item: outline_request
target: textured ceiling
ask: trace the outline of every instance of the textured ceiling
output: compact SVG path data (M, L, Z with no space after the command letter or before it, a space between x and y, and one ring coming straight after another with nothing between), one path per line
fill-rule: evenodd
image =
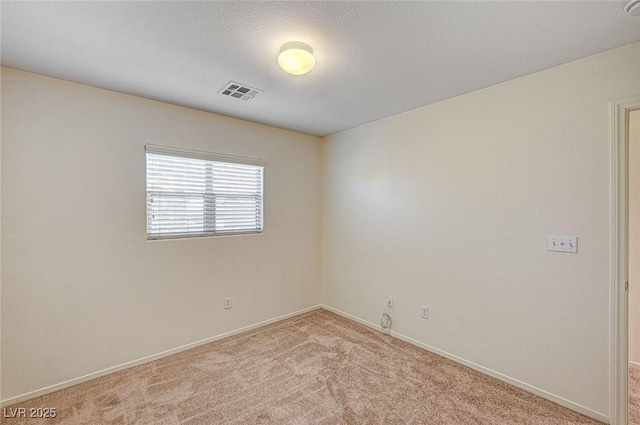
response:
M325 135L498 83L619 46L640 40L640 17L631 17L623 11L625 1L457 2L1 2L2 65L316 135ZM318 66L305 76L290 76L279 69L275 61L281 45L289 41L304 41L314 48ZM265 91L247 102L217 93L231 79Z

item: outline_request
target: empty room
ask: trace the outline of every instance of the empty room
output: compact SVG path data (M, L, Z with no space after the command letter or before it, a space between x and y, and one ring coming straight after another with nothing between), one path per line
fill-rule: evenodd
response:
M637 260L640 138L640 0L612 1L451 1L381 2L1 1L0 11L0 422L10 425L35 424L324 424L533 425L578 424L640 425L640 350Z

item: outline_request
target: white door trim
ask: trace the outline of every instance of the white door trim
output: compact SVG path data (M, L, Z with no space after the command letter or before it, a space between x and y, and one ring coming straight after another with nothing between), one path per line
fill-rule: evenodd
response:
M628 150L627 117L630 110L640 108L640 96L635 96L611 102L611 125L612 129L611 150L611 221L610 274L611 290L610 295L611 309L610 352L610 425L627 425L628 390L628 299L625 287L628 277Z

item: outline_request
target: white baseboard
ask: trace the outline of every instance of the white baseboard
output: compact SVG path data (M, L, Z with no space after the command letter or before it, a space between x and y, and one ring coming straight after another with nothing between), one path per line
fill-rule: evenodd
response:
M490 376L534 394L592 418L605 423L610 423L610 418L606 415L592 410L586 407L551 393L482 366L426 344L422 342L393 331L392 330L391 335L404 341L469 367L480 372ZM380 326L334 308L327 305L321 305L322 308L352 320L379 331Z
M317 305L290 313L234 330L171 349L112 367L53 385L14 397L0 401L0 407L3 407L50 393L69 387L112 373L137 366L193 348L224 338L280 321L301 314L321 308L321 305Z
M640 368L640 363L633 361L630 360L629 363L630 364L638 368Z

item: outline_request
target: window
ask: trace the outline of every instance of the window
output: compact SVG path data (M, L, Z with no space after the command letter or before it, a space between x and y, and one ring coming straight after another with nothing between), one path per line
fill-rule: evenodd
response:
M147 229L147 239L179 238L228 234L259 233L263 231L263 188L264 164L261 160L202 152L190 151L152 145L146 145Z

